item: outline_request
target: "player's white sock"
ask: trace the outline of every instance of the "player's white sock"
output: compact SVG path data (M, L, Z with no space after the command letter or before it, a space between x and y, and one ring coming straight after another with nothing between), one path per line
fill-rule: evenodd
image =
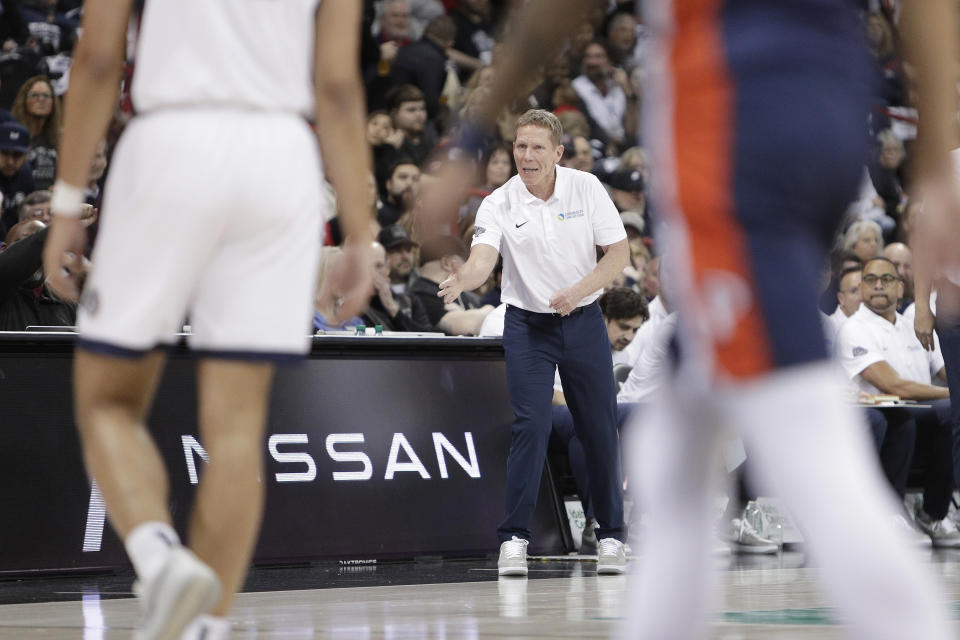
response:
M730 390L725 403L729 419L741 429L749 456L748 463L764 491L782 499L804 534L806 551L814 558L826 590L844 621L851 624L851 637L874 640L895 640L909 637L941 640L951 637L935 580L901 532L892 526L890 515L898 512L891 492L881 473L878 457L861 414L844 400L844 384L827 363L792 368Z
M175 530L167 523L156 521L151 521L139 525L132 530L124 541L125 548L140 580L149 580L157 574L172 549L181 545L180 540Z
M182 636L181 640L225 640L229 638L230 628L230 622L226 618L209 614L203 614L194 619L184 632Z
M713 486L719 458L720 425L715 421L708 397L694 397L678 386L663 390L653 405L636 410L624 435L624 452L629 461L628 470L632 493L649 526L645 527L639 541L640 560L631 579L624 622L618 631L618 639L684 640L706 636L706 613L712 605L714 576L710 570L711 538L710 529Z

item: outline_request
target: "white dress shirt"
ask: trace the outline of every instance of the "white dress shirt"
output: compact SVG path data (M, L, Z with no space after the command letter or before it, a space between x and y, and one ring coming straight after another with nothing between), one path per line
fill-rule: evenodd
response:
M486 244L498 250L503 258L502 302L536 313L554 313L548 302L557 291L574 285L592 272L597 263L595 246L609 246L626 238L625 229L615 206L599 180L590 173L557 166L554 193L546 202L530 193L517 174L483 200L477 212L473 245ZM588 295L579 302L581 307L593 302L601 295L599 290Z
M600 128L612 138L622 139L625 133L623 124L627 106L626 96L621 87L609 80L607 94L602 93L593 82L584 75L579 75L570 84L582 101L587 111Z
M838 357L848 377L857 382L859 388L867 394L884 393L864 380L861 374L868 366L884 360L902 379L925 384L931 384L934 376L945 366L938 341L935 337L935 349L931 352L926 351L917 338L911 323L906 322L901 314L897 313L894 324L872 311L864 304L843 323L838 333L836 345Z

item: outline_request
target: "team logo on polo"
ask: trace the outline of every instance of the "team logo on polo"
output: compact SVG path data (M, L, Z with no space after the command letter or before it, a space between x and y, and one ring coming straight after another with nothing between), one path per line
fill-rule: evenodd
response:
M559 221L564 221L565 219L569 219L581 217L584 215L584 211L582 209L564 213L559 213L557 217Z
M856 357L864 355L867 353L867 349L862 347L856 346L858 347L854 347L852 353L854 357Z
M486 230L484 227L476 226L478 227L475 227L474 237L478 237L482 235Z

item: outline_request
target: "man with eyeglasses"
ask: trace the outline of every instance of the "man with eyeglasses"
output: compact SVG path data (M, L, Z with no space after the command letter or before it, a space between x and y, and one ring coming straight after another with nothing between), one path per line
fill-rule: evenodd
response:
M19 207L27 195L35 190L31 167L27 161L30 136L26 128L17 122L0 123L0 194L2 194L2 217L0 217L0 236L4 236L19 220Z
M915 429L917 437L908 439L926 451L923 505L915 513L916 523L930 538L935 547L960 547L960 532L947 515L953 487L952 435L948 388L932 385L932 377L947 378L938 344L932 352L926 351L914 333L913 326L896 311L897 303L903 292L903 283L893 262L887 258L877 256L864 264L861 282L862 305L840 328L836 344L838 356L846 373L864 393L895 395L904 400L918 401L931 408L894 409L885 411L888 423L898 429ZM884 465L888 478L902 498L911 457L909 450L900 469L892 469ZM881 459L894 455L881 449Z

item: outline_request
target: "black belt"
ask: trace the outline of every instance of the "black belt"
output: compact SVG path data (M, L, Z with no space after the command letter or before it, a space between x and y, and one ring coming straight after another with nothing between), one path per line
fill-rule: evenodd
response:
M576 308L567 314L565 316L559 313L545 313L535 312L511 305L507 306L527 314L542 316L547 316L557 318L570 317L579 314L592 305L597 303L595 302L590 304L576 307Z

